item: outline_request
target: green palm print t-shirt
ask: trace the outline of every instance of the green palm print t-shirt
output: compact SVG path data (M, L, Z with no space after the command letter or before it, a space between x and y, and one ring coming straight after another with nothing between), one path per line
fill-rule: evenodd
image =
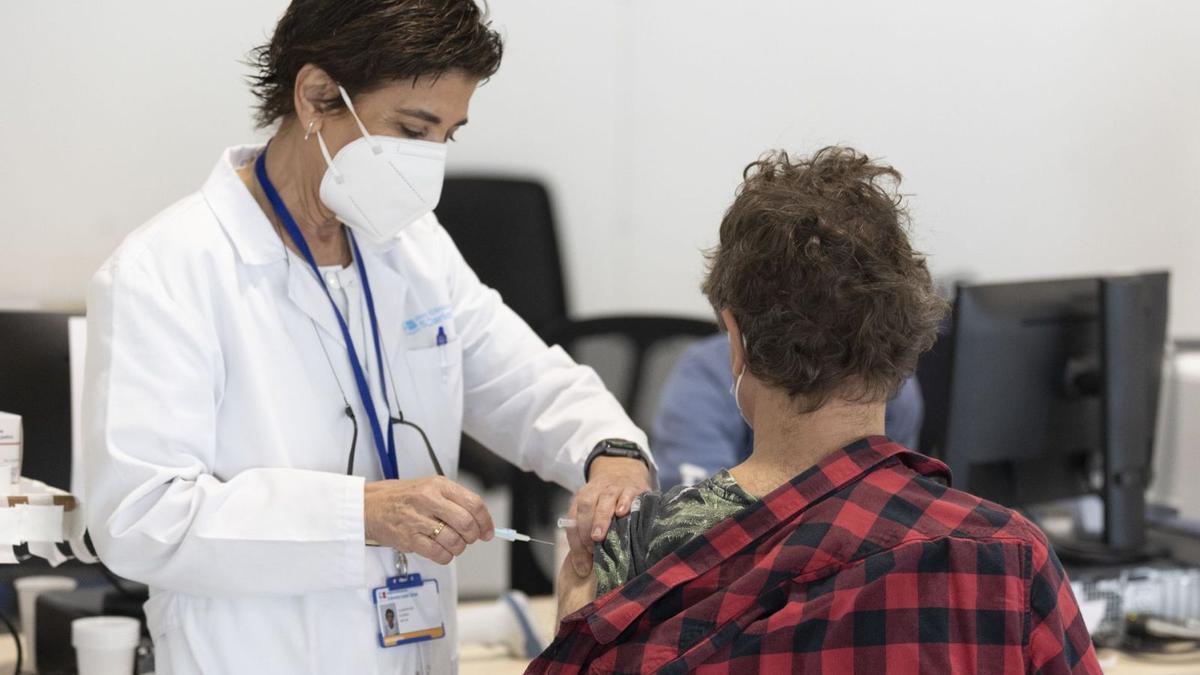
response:
M743 489L727 470L721 470L710 478L690 487L678 486L662 494L651 492L639 497L629 515L614 521L605 540L597 544L595 550L595 569L597 576L597 598L647 570L685 543L758 500Z

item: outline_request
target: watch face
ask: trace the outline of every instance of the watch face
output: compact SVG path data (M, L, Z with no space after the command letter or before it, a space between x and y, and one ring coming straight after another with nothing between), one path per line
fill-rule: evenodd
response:
M635 453L639 452L639 448L636 443L620 440L609 440L606 444L611 448L612 448L635 452Z

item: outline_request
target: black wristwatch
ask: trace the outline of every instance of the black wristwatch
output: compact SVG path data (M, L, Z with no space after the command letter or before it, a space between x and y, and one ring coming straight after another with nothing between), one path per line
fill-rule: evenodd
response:
M657 475L655 465L650 461L646 452L636 443L621 439L605 439L596 445L587 458L584 467L585 481L590 480L590 468L594 460L600 457L619 457L637 459L643 462L647 467L650 473L652 485L657 485Z

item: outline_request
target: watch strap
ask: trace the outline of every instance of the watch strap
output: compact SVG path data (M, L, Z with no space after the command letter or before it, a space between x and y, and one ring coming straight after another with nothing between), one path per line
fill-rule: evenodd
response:
M590 468L594 460L600 457L620 457L638 459L644 463L649 471L652 485L657 485L657 472L647 453L636 443L622 439L605 439L596 445L586 459L584 467L585 481L590 480Z

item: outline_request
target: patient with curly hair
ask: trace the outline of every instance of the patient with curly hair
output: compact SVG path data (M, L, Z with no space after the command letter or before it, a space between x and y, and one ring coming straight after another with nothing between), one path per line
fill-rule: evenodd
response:
M751 164L722 222L703 288L730 340L735 399L755 437L750 458L694 486L644 494L595 547L593 568L582 577L568 560L557 578L561 624L556 639L527 672L677 672L1100 673L1095 653L1063 569L1038 528L1014 511L952 488L947 467L884 436L885 404L914 370L919 354L930 348L947 307L934 290L924 256L913 249L898 170L848 147L828 147L806 158L772 151Z

